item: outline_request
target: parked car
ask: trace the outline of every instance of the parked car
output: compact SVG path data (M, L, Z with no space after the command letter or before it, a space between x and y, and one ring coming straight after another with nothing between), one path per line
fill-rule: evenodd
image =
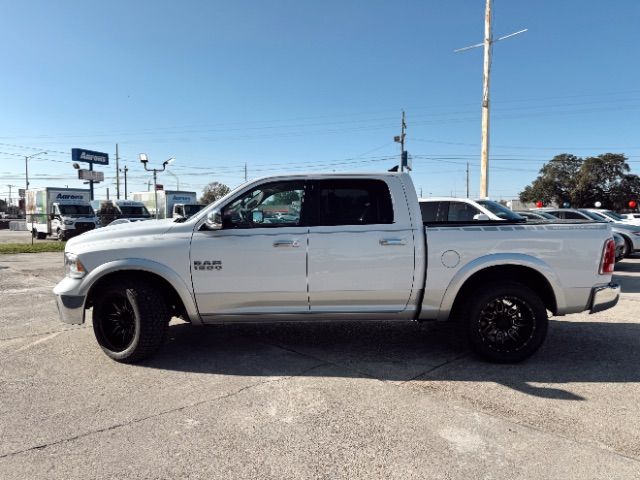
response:
M640 219L631 218L630 219L610 210L603 209L589 208L584 209L590 211L603 216L609 219L614 222L619 223L629 224L636 225L640 225Z
M525 219L499 203L489 200L473 200L465 198L449 197L428 197L430 198L419 198L420 207L424 222L463 222L472 221L501 220L518 221L523 222Z
M622 236L616 233L613 233L613 237L615 242L616 254L616 263L622 260L625 256L627 252L626 242Z
M589 220L599 222L608 222L611 226L612 232L621 235L625 241L625 258L636 251L640 250L640 226L628 224L618 223L605 216L593 211L589 209L551 208L546 208L542 211L553 215L561 219L582 220Z
M409 174L382 173L376 174L315 174L269 177L248 182L194 216L181 222L162 220L141 221L128 226L98 229L68 241L65 251L65 277L53 289L62 322L83 324L86 309L92 308L92 326L98 344L111 359L130 363L151 356L163 344L171 317L181 317L196 325L276 321L316 322L321 320L454 321L461 339L477 354L496 362L517 362L531 356L543 343L549 324L547 310L558 316L585 311L595 313L616 305L621 287L611 282L615 259L615 245L609 224L598 222L579 224L563 223L560 228L538 228L513 213L514 220L429 223L422 220L420 206ZM281 223L264 223L264 211L294 211L296 220L283 218Z
M554 221L558 221L558 218L548 213L541 211L523 211L519 210L514 212L528 220Z

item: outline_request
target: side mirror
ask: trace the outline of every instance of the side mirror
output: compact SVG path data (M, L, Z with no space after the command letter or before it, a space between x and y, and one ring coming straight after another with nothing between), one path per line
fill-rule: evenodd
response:
M488 215L480 213L473 216L474 221L489 221L490 219Z
M210 212L207 215L205 223L207 230L218 230L222 229L222 215L219 209L215 209Z

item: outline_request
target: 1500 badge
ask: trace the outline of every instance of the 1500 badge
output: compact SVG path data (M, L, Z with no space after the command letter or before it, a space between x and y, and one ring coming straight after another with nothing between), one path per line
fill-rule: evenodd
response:
M222 270L222 262L217 260L206 260L204 261L193 261L193 270Z

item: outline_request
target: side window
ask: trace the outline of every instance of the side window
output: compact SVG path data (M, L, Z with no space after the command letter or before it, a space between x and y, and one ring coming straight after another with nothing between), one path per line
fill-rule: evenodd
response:
M583 220L585 219L582 215L575 212L563 212L565 220L566 219L579 219Z
M298 226L302 224L301 215L305 191L303 182L278 182L259 186L246 193L222 209L223 228L257 228L291 226Z
M473 217L478 214L483 213L473 206L463 202L450 202L449 204L448 221L456 221L460 222L465 221L473 221Z
M434 201L432 202L421 202L420 206L422 214L423 222L433 223L442 222L446 222L447 220L449 206L449 202Z
M421 202L420 205L422 216L423 222L436 222L438 210L438 206L440 202Z
M323 226L381 224L393 224L393 208L391 196L387 184L383 181L377 180L341 179L339 180L327 180L318 182L319 191L316 197L318 201L317 224Z

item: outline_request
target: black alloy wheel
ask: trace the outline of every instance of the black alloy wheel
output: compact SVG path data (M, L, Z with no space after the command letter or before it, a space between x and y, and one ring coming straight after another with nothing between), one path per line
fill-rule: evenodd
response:
M526 347L529 342L533 339L535 331L535 315L530 306L519 298L511 296L500 296L491 301L482 309L477 326L479 335L488 348L500 352L510 352L519 350Z
M121 352L127 349L134 340L136 327L135 322L135 314L132 306L125 294L113 292L103 299L101 314L94 322L106 347L113 352Z
M488 360L500 363L510 363L522 361L530 356L540 348L546 336L548 325L548 317L546 308L538 294L528 287L516 281L493 282L480 287L473 293L473 297L462 311L457 320L462 328L462 332L473 352Z

